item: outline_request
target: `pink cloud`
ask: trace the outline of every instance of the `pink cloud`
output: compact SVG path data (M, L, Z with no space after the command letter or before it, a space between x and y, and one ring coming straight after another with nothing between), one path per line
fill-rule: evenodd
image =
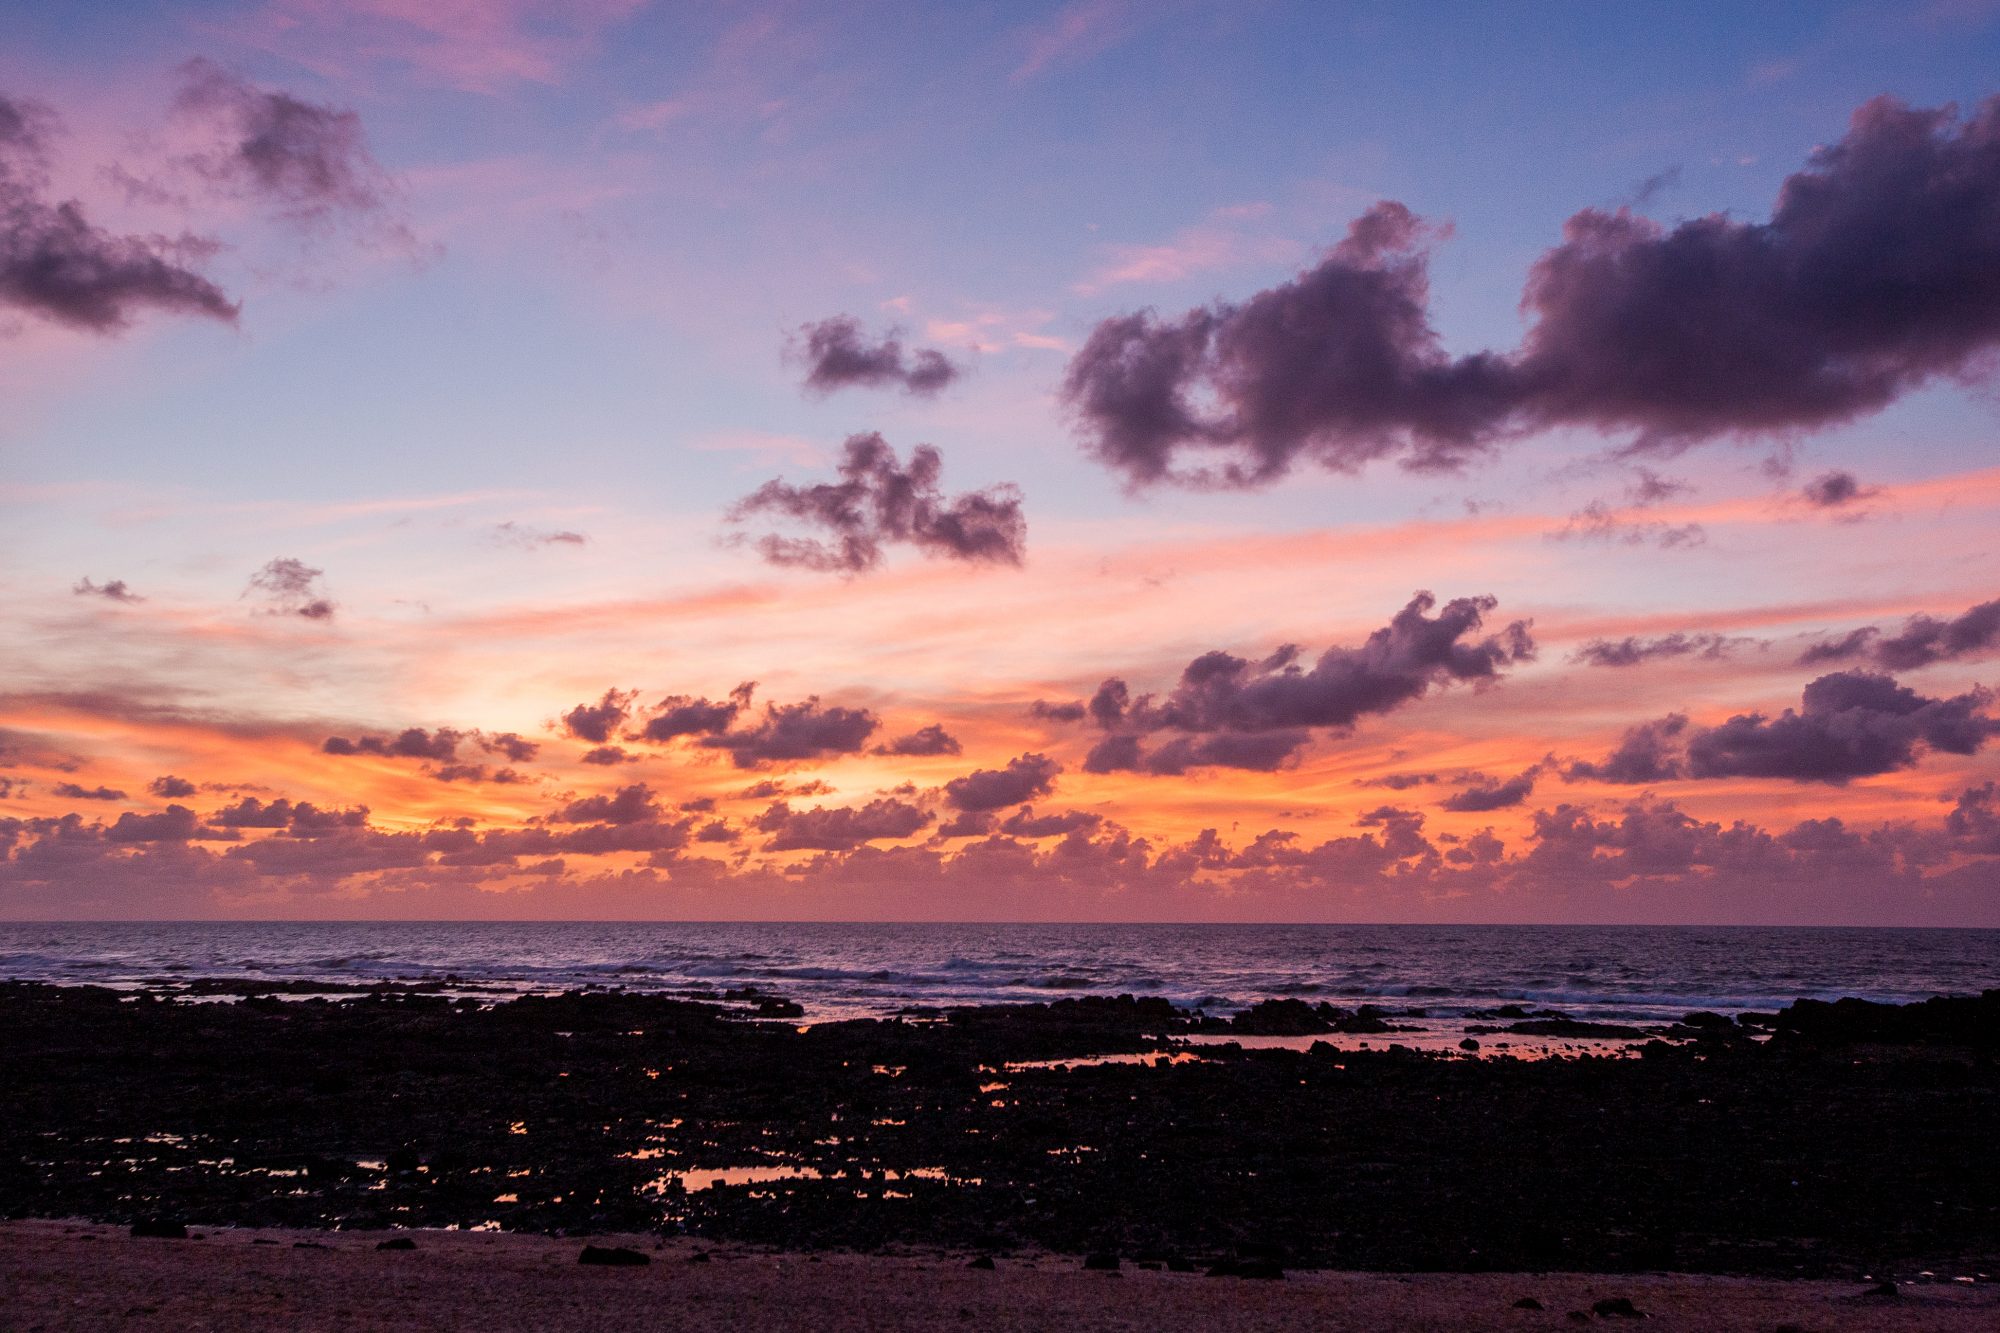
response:
M646 0L276 0L235 35L321 70L346 68L355 59L405 65L434 80L467 91L492 93L515 83L559 84L571 66L591 52L606 31L639 10Z
M1049 21L1028 32L1026 54L1009 78L1016 83L1032 80L1054 65L1090 59L1103 53L1127 38L1139 23L1128 0L1074 0Z
M1248 204L1216 209L1209 221L1180 230L1164 243L1110 246L1106 261L1072 287L1078 294L1091 295L1113 286L1137 283L1162 283L1179 281L1199 273L1262 264L1293 264L1304 255L1304 247L1290 238L1248 230L1243 224L1257 222L1269 214L1268 204Z

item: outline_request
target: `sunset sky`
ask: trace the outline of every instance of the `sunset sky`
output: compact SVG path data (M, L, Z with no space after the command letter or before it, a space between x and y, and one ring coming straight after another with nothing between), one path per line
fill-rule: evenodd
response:
M0 850L0 918L628 918L1773 922L2000 925L2000 376L2000 5L1971 0L1810 5L1004 3L680 5L657 0L49 0L0 14Z

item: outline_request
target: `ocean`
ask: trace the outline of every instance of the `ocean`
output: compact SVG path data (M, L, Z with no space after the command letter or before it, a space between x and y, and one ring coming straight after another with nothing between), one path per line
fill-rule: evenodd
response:
M2000 987L2000 931L1938 929L1363 925L1030 925L562 922L558 923L0 923L0 979L124 986L201 976L337 982L444 981L506 993L548 992L593 986L699 996L750 986L799 1001L810 1020L890 1015L911 1007L1030 1002L1083 993L1155 995L1221 1015L1274 996L1425 1012L1445 1023L1504 1003L1558 1009L1579 1018L1636 1024L1667 1021L1693 1010L1770 1010L1801 997L1906 1001Z

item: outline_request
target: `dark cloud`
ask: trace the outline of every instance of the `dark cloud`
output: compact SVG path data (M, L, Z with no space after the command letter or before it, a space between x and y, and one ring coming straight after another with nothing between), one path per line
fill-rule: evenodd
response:
M1531 795L1542 769L1542 765L1535 765L1515 777L1502 781L1491 779L1482 780L1446 798L1439 803L1442 809L1458 813L1484 812L1517 806Z
M283 797L266 803L253 796L244 796L235 803L211 814L208 823L222 829L267 829L282 830L292 837L317 838L366 827L369 813L366 807L340 809L319 807L308 801L295 803Z
M1808 505L1823 509L1842 508L1879 494L1875 488L1865 487L1852 473L1841 470L1827 471L1801 487L1800 496Z
M1400 773L1364 780L1357 785L1367 787L1377 787L1401 791L1420 786L1436 784L1441 778L1435 773Z
M1872 626L1859 628L1837 639L1810 646L1800 658L1801 666L1866 657L1889 671L1911 670L1942 661L2000 653L2000 598L1973 606L1956 617L1942 618L1919 614L1908 619L1899 632L1891 636Z
M48 142L54 128L54 116L40 104L0 97L0 304L77 329L99 334L121 331L143 310L203 316L234 324L240 310L217 285L192 267L214 254L216 244L193 237L115 235L91 223L77 200L54 202L46 198Z
M1809 646L1797 660L1800 666L1812 666L1839 661L1845 661L1866 656L1871 645L1880 635L1881 631L1872 625L1853 630L1838 638Z
M1452 682L1491 684L1510 666L1533 657L1534 645L1526 622L1514 622L1499 634L1472 639L1497 601L1490 597L1454 599L1432 617L1436 598L1420 592L1385 627L1374 631L1360 648L1328 648L1308 669L1299 663L1300 649L1289 644L1257 663L1216 650L1192 660L1171 692L1132 699L1126 683L1115 678L1104 683L1090 702L1091 717L1115 733L1092 750L1083 767L1089 772L1142 771L1172 774L1200 765L1270 771L1306 745L1316 729L1345 734L1364 716L1389 712ZM1146 754L1137 739L1142 733L1187 732Z
M1692 487L1685 482L1665 477L1651 469L1642 466L1635 469L1635 479L1626 490L1627 502L1635 508L1649 508L1691 491Z
M1396 453L1414 467L1448 468L1477 452L1518 396L1513 368L1502 358L1484 354L1454 360L1446 355L1427 317L1426 226L1400 203L1371 207L1319 266L1240 305L1216 305L1164 322L1148 312L1102 322L1070 364L1062 394L1085 427L1093 454L1139 485L1172 477L1200 484L1248 486L1280 476L1301 456L1341 471ZM1177 471L1181 455L1193 450L1218 461Z
M870 344L857 319L842 315L802 326L793 337L789 352L807 367L806 389L823 395L848 386L875 387L897 386L910 395L929 396L938 392L962 375L962 369L937 349L918 349L907 353L895 331Z
M798 850L845 851L872 841L907 837L933 822L933 816L915 804L887 796L858 807L823 807L796 811L783 801L773 805L755 820L752 827L771 836L764 849L772 852Z
M1980 855L2000 855L2000 785L1990 781L1978 787L1969 788L1961 792L1946 819L1945 830L1957 851Z
M596 704L579 704L561 716L561 722L566 734L576 739L599 745L609 742L626 719L637 696L636 692L628 692L608 689Z
M744 682L736 687L726 700L716 701L690 695L673 695L665 697L648 712L648 716L632 738L660 742L687 736L714 736L727 731L741 712L750 706L755 687L754 682Z
M559 821L573 824L596 823L623 825L656 821L662 813L652 791L646 784L640 783L619 788L613 795L598 794L571 801L552 817Z
M945 731L942 725L933 723L876 748L874 753L886 756L924 757L960 754L963 750L958 740Z
M983 812L995 810L1047 795L1052 791L1055 778L1062 770L1061 765L1045 755L1030 753L1011 759L1004 768L978 770L947 782L944 788L945 800L956 809L965 812Z
M491 733L441 728L410 727L393 736L328 737L320 747L325 754L344 756L367 755L388 758L404 758L430 761L440 766L425 770L440 781L515 783L528 780L512 768L492 769L484 765L460 761L460 746L469 742L488 754L500 754L513 763L528 762L538 753L539 745L513 732Z
M1161 776L1177 776L1200 767L1220 767L1259 772L1277 771L1311 740L1311 733L1303 728L1249 733L1224 732L1198 737L1177 737L1143 752L1135 736L1112 736L1093 748L1083 765L1088 772L1138 771ZM1130 740L1130 746L1116 744Z
M1842 140L1821 149L1783 184L1768 222L1741 222L1718 213L1666 227L1625 210L1585 209L1565 223L1563 240L1534 263L1521 304L1533 323L1516 352L1447 356L1428 319L1427 252L1434 233L1399 203L1372 207L1317 267L1238 304L1218 304L1164 320L1148 312L1104 320L1070 364L1063 391L1093 453L1137 485L1168 479L1216 486L1267 482L1303 461L1342 471L1389 456L1416 470L1455 466L1524 428L1578 426L1630 434L1634 447L1669 451L1719 436L1790 435L1852 421L1935 379L1973 376L2000 336L2000 99L1989 99L1962 121L1953 108L1915 109L1883 96L1860 107Z
M1037 720L1064 723L1074 723L1082 720L1086 714L1086 707L1083 701L1078 700L1054 702L1037 699L1031 703L1028 716Z
M460 742L467 738L467 733L448 728L438 728L434 732L421 727L410 727L392 737L360 736L355 738L329 737L322 745L323 752L334 755L370 755L393 758L409 758L446 762L456 759Z
M196 784L180 777L171 775L165 775L152 780L148 785L148 791L155 796L168 799L186 798L194 795L197 791Z
M123 813L105 832L106 840L113 843L130 844L173 842L184 843L203 836L204 832L194 811L180 804L170 804L165 810L153 814Z
M1122 679L1113 678L1103 681L1088 702L1087 709L1093 722L1106 729L1115 728L1123 722L1130 700L1129 686Z
M94 583L89 577L85 577L72 586L72 594L80 596L94 596L121 603L132 604L142 602L143 598L132 592L124 580L111 580L101 584Z
M525 762L533 759L539 751L539 743L528 740L514 732L489 733L475 732L473 736L482 749L489 753L497 753L514 762Z
M735 523L774 514L824 532L826 537L788 537L770 533L755 540L755 547L770 564L857 575L879 566L887 545L909 545L928 556L978 563L1020 564L1025 556L1026 522L1018 489L1006 484L947 498L939 487L943 459L935 446L917 445L906 469L879 433L849 436L843 447L838 482L795 486L776 478L734 505L728 516Z
M495 768L479 763L449 763L426 769L427 774L440 782L505 785L521 784L530 781L527 776L510 767Z
M613 766L624 763L639 761L640 756L629 752L616 745L606 745L593 748L585 752L581 757L583 763L600 766Z
M992 832L995 820L992 811L962 811L938 827L936 836L941 839L984 837Z
M2000 722L1982 714L1991 697L1980 690L1950 698L1927 698L1887 677L1858 671L1825 675L1805 686L1799 708L1769 719L1760 714L1741 715L1691 736L1687 752L1690 777L1772 777L1840 784L1852 779L1911 767L1925 748L1963 755L1977 752L2000 728Z
M1689 718L1683 714L1672 714L1664 718L1629 728L1618 747L1601 763L1578 761L1565 767L1564 776L1572 781L1591 780L1621 784L1648 784L1678 779L1686 775L1680 756L1681 741L1689 728Z
M252 575L244 596L256 592L269 604L265 614L295 616L311 620L329 620L337 610L336 604L323 593L320 583L324 571L310 567L296 558L274 558Z
M1642 784L1684 778L1704 779L1754 777L1841 785L1855 778L1912 768L1928 749L1963 755L1977 753L2000 728L2000 721L1984 714L1992 696L1980 689L1950 698L1928 698L1884 675L1855 671L1824 674L1803 689L1800 706L1772 717L1755 712L1737 715L1714 727L1694 727L1680 714L1629 729L1619 748L1601 764L1574 763L1565 770L1566 778Z
M999 832L1011 837L1036 838L1066 835L1093 830L1103 823L1103 817L1093 812L1069 811L1057 814L1037 815L1032 806L1022 806L999 825Z
M861 752L880 722L870 710L822 705L817 697L789 705L766 704L763 717L751 728L702 736L701 747L726 751L737 768L750 769L773 763L802 761Z
M1677 633L1650 639L1629 637L1620 640L1595 639L1584 644L1571 655L1571 662L1592 666L1620 668L1634 666L1653 660L1692 656L1714 661L1725 656L1742 640L1715 634Z
M173 109L181 116L210 123L221 141L216 148L193 155L186 164L213 186L236 196L258 199L292 221L317 224L339 213L371 213L383 207L389 188L387 175L372 157L356 112L304 101L286 93L259 88L208 60L197 59L184 63Z
M51 790L54 795L75 800L110 801L125 800L127 793L101 785L93 788L87 788L72 782L63 782L54 785Z

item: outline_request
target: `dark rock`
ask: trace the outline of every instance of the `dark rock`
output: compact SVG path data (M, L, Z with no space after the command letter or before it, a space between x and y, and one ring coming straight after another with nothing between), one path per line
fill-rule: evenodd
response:
M1481 1044L1478 1040L1468 1037L1458 1042L1458 1047L1462 1050L1469 1052L1475 1052L1481 1049Z
M1625 1297L1611 1297L1598 1300L1592 1304L1592 1312L1600 1318L1646 1318L1644 1314L1635 1307L1630 1299Z
M1235 1266L1235 1277L1250 1279L1271 1280L1282 1279L1285 1275L1282 1266L1274 1260L1263 1258L1246 1258L1238 1261Z
M1525 1296L1514 1301L1512 1308L1524 1310L1538 1311L1544 1309L1543 1304L1535 1298L1529 1296Z
M1120 1267L1120 1260L1118 1256L1110 1253L1099 1252L1087 1255L1083 1262L1083 1268L1092 1271L1117 1271Z
M1167 1271L1179 1273L1191 1273L1197 1271L1197 1266L1189 1259L1183 1255L1174 1254L1166 1257L1165 1262Z
M1335 1031L1336 1020L1354 1017L1325 1003L1315 1006L1296 998L1262 1000L1236 1016L1230 1023L1230 1030L1244 1035L1287 1036L1322 1034Z
M379 1251L413 1251L418 1248L414 1240L408 1237L394 1237L377 1243L375 1248Z
M185 1225L177 1221L166 1219L155 1218L138 1220L131 1225L130 1234L134 1237L172 1239L185 1239L189 1236Z
M967 1264L967 1268L984 1271L993 1271L996 1267L995 1260L990 1256L982 1255L974 1258Z
M587 1244L579 1254L578 1263L585 1265L629 1267L650 1265L651 1257L645 1253L622 1247L601 1247Z
M711 1263L710 1253L704 1251L697 1251L689 1256L688 1263Z
M1900 1297L1900 1292L1896 1282L1889 1280L1885 1280L1861 1293L1862 1297L1894 1299Z
M1523 1020L1509 1024L1504 1030L1510 1034L1558 1037L1595 1037L1629 1039L1641 1039L1650 1035L1646 1030L1628 1025L1593 1022L1564 1017Z

